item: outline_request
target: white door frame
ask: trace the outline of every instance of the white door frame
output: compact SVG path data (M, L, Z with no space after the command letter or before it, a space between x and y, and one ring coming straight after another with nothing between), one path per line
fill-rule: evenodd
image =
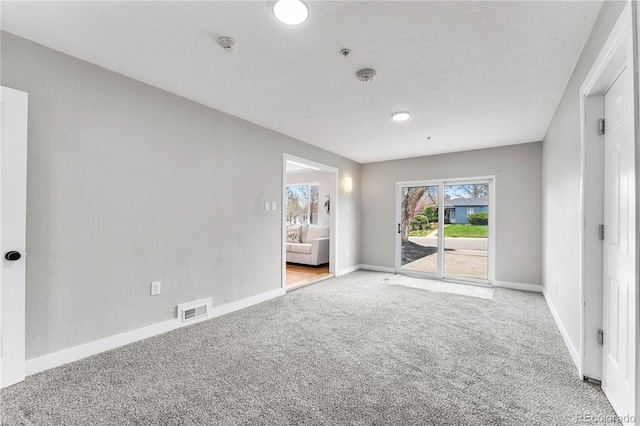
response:
M396 233L395 265L394 266L396 274L401 274L423 278L436 279L448 281L482 285L495 285L495 247L496 203L495 184L496 176L481 176L461 178L436 179L428 180L396 182L396 223L398 227L401 222L401 214L400 210L401 202L401 188L409 186L411 187L420 186L439 186L439 204L444 197L443 187L450 184L479 183L488 183L489 187L489 206L488 259L488 280L483 280L463 277L444 275L444 256L439 256L438 263L438 273L432 274L407 270L401 268L401 248L400 233ZM444 245L444 232L439 232L438 245L438 249ZM444 209L439 209L439 226L444 225Z
M0 152L0 287L0 387L5 387L24 380L25 374L25 297L26 193L28 99L27 93L5 87L1 87L0 113L2 117ZM11 250L19 253L20 259L11 261L4 256Z
M640 5L635 1L631 3L632 15L632 31L636 36L635 45L636 50L634 56L635 60L633 70L634 70L635 98L635 140L636 152L635 157L636 183L636 271L640 274L640 217L638 217L640 210L640 176L637 172L640 168ZM640 275L636 277L636 294L638 298L636 308L636 369L636 422L639 422L640 412L640 308Z
M632 9L628 2L580 89L580 161L581 167L580 190L580 221L581 225L580 240L580 295L581 305L580 316L579 375L583 378L602 380L602 350L597 341L597 331L603 327L603 282L603 247L599 237L598 225L603 223L604 187L604 171L603 154L604 136L599 134L597 124L599 118L604 118L604 94L624 69L634 70ZM638 110L637 98L634 106L636 119ZM636 343L636 362L640 360ZM639 276L636 272L635 283L637 288ZM636 297L636 314L640 307ZM636 379L636 400L638 396L638 384ZM636 234L634 243L637 248L638 238ZM636 270L639 263L636 255ZM639 137L636 130L635 141ZM638 199L636 186L636 203ZM638 209L636 204L636 220Z
M334 182L330 191L330 235L329 272L338 277L339 272L338 261L338 223L339 181L339 170L338 168L304 158L284 153L283 158L282 185L281 214L281 250L282 248L281 288L286 289L286 211L287 189L287 160L312 167L321 172L332 174Z

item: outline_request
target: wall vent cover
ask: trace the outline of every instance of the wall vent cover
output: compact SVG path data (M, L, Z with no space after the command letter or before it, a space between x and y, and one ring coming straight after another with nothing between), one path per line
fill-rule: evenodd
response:
M186 322L208 317L210 315L212 303L212 298L207 298L183 304L178 305L178 316L182 322Z

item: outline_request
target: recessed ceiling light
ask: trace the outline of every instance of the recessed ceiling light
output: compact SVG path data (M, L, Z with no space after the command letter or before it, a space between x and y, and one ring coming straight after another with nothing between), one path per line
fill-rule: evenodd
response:
M397 112L392 114L392 119L397 122L404 121L408 120L411 116L412 115L408 112L403 112L405 111L401 112Z
M306 21L309 15L309 10L307 5L304 1L298 0L276 0L273 6L273 12L276 18L281 22L288 25L297 25Z

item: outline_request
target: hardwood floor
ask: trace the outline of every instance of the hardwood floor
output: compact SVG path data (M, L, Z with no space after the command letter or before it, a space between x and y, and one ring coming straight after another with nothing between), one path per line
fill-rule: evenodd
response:
M327 264L316 267L296 264L286 263L286 290L290 291L300 287L320 281L333 276L333 274L329 272L329 265Z

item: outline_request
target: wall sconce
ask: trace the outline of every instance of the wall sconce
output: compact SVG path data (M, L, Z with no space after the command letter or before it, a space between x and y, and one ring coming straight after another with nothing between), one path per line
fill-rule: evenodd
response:
M350 176L345 176L345 194L347 194L351 193L353 188L353 184L352 177Z

